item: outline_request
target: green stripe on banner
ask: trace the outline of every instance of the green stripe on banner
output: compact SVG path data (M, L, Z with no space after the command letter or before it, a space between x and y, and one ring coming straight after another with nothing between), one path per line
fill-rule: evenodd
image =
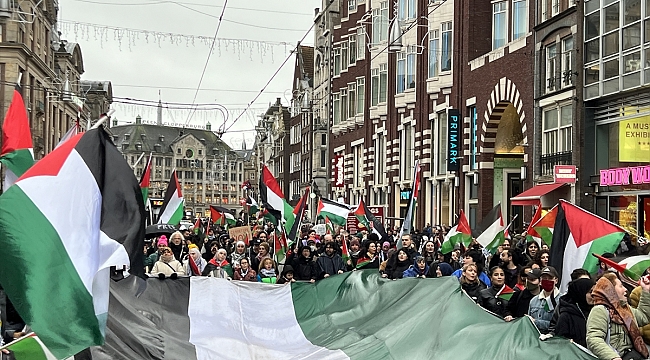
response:
M296 317L305 336L312 344L332 350L339 349L354 360L395 359L444 359L465 360L484 359L488 353L490 359L590 359L594 359L565 339L553 338L543 342L538 339L539 332L531 321L524 317L509 323L483 310L461 291L457 279L450 277L435 279L420 279L412 278L393 281L381 278L375 270L362 270L329 277L314 284L292 283L292 296Z
M85 287L56 230L18 185L8 189L0 198L0 234L6 235L1 239L3 252L0 252L0 279L3 279L2 285L8 293L23 295L11 297L12 301L26 323L30 324L44 342L48 344L50 351L59 357L69 356L84 349L89 344L102 344L103 339L93 305L93 298ZM52 310L50 305L52 301L65 305L66 313ZM30 226L16 226L24 222L29 219ZM57 282L50 281L53 273L57 274ZM73 344L86 344L76 348Z
M610 253L614 253L618 247L625 233L621 232L615 232L597 239L593 240L589 249L589 254L585 260L582 268L588 271L593 274L598 271L598 259L590 254L594 253L597 254Z
M4 155L0 158L0 162L6 166L18 177L22 176L34 163L33 155L29 149L20 149Z
M184 212L184 201L182 201L180 205L174 212L167 222L169 224L178 226L183 218Z
M34 336L30 336L7 347L7 348L13 352L16 360L47 360L51 359L46 354L41 344L37 340Z

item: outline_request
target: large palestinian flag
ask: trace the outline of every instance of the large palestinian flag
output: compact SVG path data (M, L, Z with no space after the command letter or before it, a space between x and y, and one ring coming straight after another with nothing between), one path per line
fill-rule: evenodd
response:
M179 225L183 217L184 205L184 199L182 193L181 187L178 181L176 171L174 170L171 175L165 195L163 204L159 211L158 224L170 224L175 226Z
M626 276L632 280L637 281L641 278L647 269L650 268L650 255L641 255L628 257L617 263L611 259L603 257L598 254L592 254L599 260L607 265L611 269L613 269Z
M74 354L89 346L103 343L108 306L110 266L131 267L131 274L143 274L142 254L144 234L144 207L138 182L131 169L101 127L73 137L33 166L10 188L0 198L0 282L20 315L55 355L60 358ZM25 221L29 221L29 226L17 226Z
M597 271L598 259L590 254L614 253L619 245L625 233L623 229L616 225L601 218L596 215L566 201L560 199L553 235L553 245L550 251L549 264L557 269L562 278L560 289L564 293L570 280L570 274L574 269L582 268L593 274Z
M347 218L350 212L350 208L348 205L340 203L321 197L319 201L318 211L317 215L323 218L327 217L332 223L340 226L344 226L347 222Z
M373 360L452 359L456 360L491 359L524 359L547 360L556 359L589 360L594 359L565 339L557 338L539 341L539 333L530 320L524 318L508 323L476 306L461 290L457 279L450 277L424 280L412 278L395 281L381 278L377 270L360 270L330 277L315 283L298 282L287 285L274 285L201 277L182 278L174 280L147 279L127 279L113 284L106 345L91 349L93 360L156 359L285 360L289 359L328 360L350 359ZM268 308L271 303L274 311L259 311Z
M275 215L278 220L281 220L285 211L285 204L284 195L277 181L266 165L262 164L261 176L260 177L259 188L262 205L270 212Z
M3 189L5 191L16 182L17 178L21 176L34 164L32 140L29 121L23 99L20 91L20 87L17 85L14 91L13 98L5 117L2 128L2 145L0 149L0 163L5 166L5 176Z

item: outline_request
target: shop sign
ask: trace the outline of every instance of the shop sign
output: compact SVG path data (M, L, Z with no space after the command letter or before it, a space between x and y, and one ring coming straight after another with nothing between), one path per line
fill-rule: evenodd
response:
M572 165L554 165L554 183L576 183L576 166Z
M447 169L449 171L459 171L459 163L461 151L461 115L459 110L455 109L448 109L448 134Z
M647 162L650 157L650 116L641 116L626 120L620 121L619 126L619 162Z
M347 229L349 233L353 235L362 230L366 230L370 232L373 230L371 229L366 229L365 227L354 214L351 213L347 219ZM368 208L370 212L374 215L377 220L378 221L383 224L384 218L384 206L369 206ZM370 222L370 226L372 227L374 223Z
M344 187L345 183L344 178L344 156L342 155L337 155L334 159L334 187Z
M619 168L609 169L600 171L600 186L612 186L636 184L650 184L650 165L646 166Z

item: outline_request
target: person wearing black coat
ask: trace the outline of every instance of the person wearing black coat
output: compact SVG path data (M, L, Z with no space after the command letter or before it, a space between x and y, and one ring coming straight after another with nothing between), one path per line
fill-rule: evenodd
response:
M403 250L407 255L409 260L407 268L412 264L415 259L415 257L419 255L419 252L413 248L412 240L410 235L404 235L402 238L402 248L397 250ZM394 273L397 265L397 258L399 251L395 253L388 259L385 272L384 274L389 274Z
M516 318L522 317L528 313L531 299L540 294L540 277L542 273L540 269L534 269L527 273L526 284L526 288L520 291L516 291L513 295L508 304L508 309L510 313L510 316L505 318L506 321L510 321Z
M318 258L316 262L318 273L318 278L320 279L334 275L343 273L346 269L346 266L343 261L341 256L336 252L336 248L334 242L328 242L325 246L325 250Z
M404 249L400 249L396 254L396 261L393 267L389 270L387 266L386 272L381 277L387 277L391 279L399 279L403 278L404 271L408 269L413 262Z
M586 347L586 323L591 309L593 305L589 304L587 297L595 283L591 278L580 278L569 283L567 293L560 298L559 309L559 316L554 331L554 335L558 335L572 340L576 343Z
M300 249L300 253L299 257L294 258L292 264L294 271L294 279L299 280L315 282L318 277L317 267L313 259L311 248L308 246L302 246Z
M486 289L486 285L478 279L478 267L475 263L465 265L463 269L463 273L460 279L461 287L470 298L475 302L477 302L479 297L482 290Z
M489 288L480 291L477 303L485 309L493 313L502 318L510 315L508 308L508 300L497 295L505 285L505 272L499 267L494 267L490 269L491 285Z

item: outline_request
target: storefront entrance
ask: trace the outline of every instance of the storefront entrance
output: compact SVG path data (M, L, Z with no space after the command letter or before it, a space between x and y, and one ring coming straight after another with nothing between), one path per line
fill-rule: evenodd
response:
M650 239L650 196L639 196L638 206L640 215L639 216L639 224L640 234L642 231L643 235L642 236L647 239Z

